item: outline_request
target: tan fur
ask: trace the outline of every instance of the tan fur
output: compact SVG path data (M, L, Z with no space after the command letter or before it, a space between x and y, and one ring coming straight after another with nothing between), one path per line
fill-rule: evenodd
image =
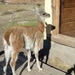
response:
M16 59L19 52L25 44L24 43L25 39L24 41L24 34L30 38L30 39L34 41L34 39L37 41L38 48L40 51L40 48L43 48L43 41L42 43L43 39L43 28L44 30L43 26L40 30L38 26L37 27L35 26L15 26L11 28L10 28L5 31L4 36L3 36L9 46L11 46L12 43L13 51L15 53L12 54L10 64L11 67L14 68L16 63ZM38 50L36 56L37 58L38 56ZM9 39L9 38L11 37L11 43ZM41 22L40 26L42 24ZM36 42L34 42L34 43L35 43ZM35 46L35 45L34 44L34 46ZM42 45L42 46L41 47L41 45Z
M19 48L20 46L23 46L24 42L23 42L23 37L25 36L23 34L24 34L29 37L33 40L35 38L35 35L36 35L36 39L40 41L43 38L44 26L42 22L39 22L39 21L36 22L39 24L37 26L15 26L6 30L4 34L4 38L7 41L8 45L10 45L9 39L10 35L12 33L12 41L13 41L13 44L15 42L15 43L18 43L18 44L14 44L15 47L17 45L18 46L19 43L19 47L16 47ZM37 34L37 35L36 34Z

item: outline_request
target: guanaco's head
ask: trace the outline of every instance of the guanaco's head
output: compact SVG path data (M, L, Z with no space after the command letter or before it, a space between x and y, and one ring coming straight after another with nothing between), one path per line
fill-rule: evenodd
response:
M50 14L49 14L44 11L40 11L37 7L34 9L33 10L37 18L37 20L38 20L44 23L45 19L50 17Z

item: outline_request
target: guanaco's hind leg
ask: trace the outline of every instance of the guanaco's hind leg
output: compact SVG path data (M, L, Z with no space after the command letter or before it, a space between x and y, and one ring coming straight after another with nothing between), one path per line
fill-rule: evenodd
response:
M17 34L17 30L14 34L12 33L10 37L10 45L12 48L12 52L11 57L10 64L12 71L13 75L16 75L15 71L15 67L18 55L19 52L23 46L23 36L21 34Z
M16 61L18 56L18 54L15 50L14 52L13 50L10 62L10 64L12 71L13 75L16 75L15 70Z
M7 67L10 57L10 50L5 50L5 59L6 63L3 69L5 73L5 75L6 75L6 71Z
M9 46L8 45L5 39L3 38L4 49L5 55L5 61L6 61L5 65L3 69L4 71L4 75L6 75L6 71L8 63L10 58L11 52L11 47Z
M5 41L4 44L5 58L6 63L3 69L4 71L4 75L6 75L6 71L7 67L10 57L11 57L10 64L13 74L13 75L17 75L15 73L15 64L17 59L18 53L19 52L14 51L12 48L12 46L8 46L5 40L3 41Z

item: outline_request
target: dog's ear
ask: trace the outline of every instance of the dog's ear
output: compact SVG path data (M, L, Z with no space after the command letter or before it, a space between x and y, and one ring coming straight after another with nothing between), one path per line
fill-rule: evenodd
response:
M47 22L44 23L47 25Z

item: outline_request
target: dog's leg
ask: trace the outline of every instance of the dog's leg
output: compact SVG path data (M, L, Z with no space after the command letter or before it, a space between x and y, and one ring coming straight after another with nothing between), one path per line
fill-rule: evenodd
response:
M12 71L13 75L16 75L15 70L15 66L18 55L18 52L14 51L12 53L10 64Z
M30 66L30 64L31 52L32 51L28 50L28 55L27 53L28 57L28 71L31 71Z

